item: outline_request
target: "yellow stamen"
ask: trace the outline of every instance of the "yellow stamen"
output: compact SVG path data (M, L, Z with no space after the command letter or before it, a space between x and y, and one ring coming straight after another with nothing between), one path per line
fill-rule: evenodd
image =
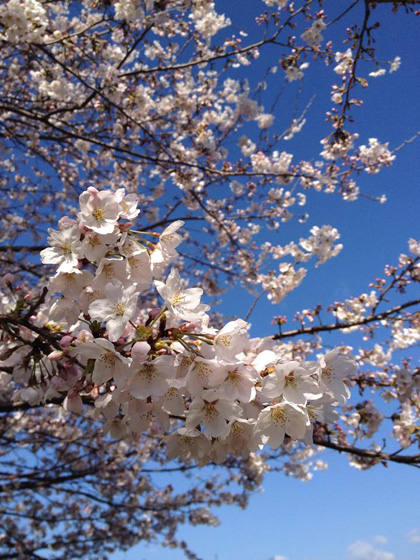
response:
M93 215L95 219L95 220L100 221L104 219L104 209L102 208L97 208L93 211Z

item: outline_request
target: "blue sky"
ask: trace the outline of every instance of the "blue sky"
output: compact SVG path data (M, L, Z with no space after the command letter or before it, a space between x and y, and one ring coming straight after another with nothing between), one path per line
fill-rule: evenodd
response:
M420 528L420 512L418 506L418 472L413 469L395 466L362 472L350 468L345 457L327 453L326 457L330 463L328 470L316 473L313 479L306 483L274 473L266 479L263 492L254 496L246 511L226 507L221 510L221 524L218 528L209 527L183 528L179 535L205 560L271 560L277 556L296 560L418 560L420 556L420 545L409 541L417 534L412 531ZM184 560L183 553L154 546L139 546L126 553L115 554L113 558L124 560ZM395 557L377 556L351 556L349 547L359 542L371 547L375 550L392 553Z
M315 473L313 480L305 483L275 473L267 476L263 491L253 497L247 511L226 507L219 510L221 525L217 528L183 527L179 535L205 560L420 560L420 544L419 471L403 466L377 467L365 473L349 467L346 457L332 452L324 452L329 465L328 471ZM418 236L420 157L418 140L400 152L393 166L376 175L362 175L359 180L360 189L376 197L385 192L389 201L385 204L377 204L365 199L348 204L335 196L309 196L308 209L312 216L306 225L291 224L271 240L282 244L308 234L311 225L330 224L339 229L344 249L336 259L309 273L302 286L276 307L262 300L251 318L253 335L260 336L276 332L270 324L273 315L288 314L320 302L325 304L367 291L369 282L382 274L384 264L396 261L400 252L407 251L407 238ZM420 80L418 53L418 18L405 15L402 9L397 15L391 14L391 6L379 5L375 13L382 23L377 35L380 60L391 60L398 54L402 59L402 66L397 73L369 80L371 86L363 94L364 106L354 110L355 128L360 133L359 144L366 144L370 136L389 142L392 149L420 130L419 90ZM308 124L295 140L281 148L296 154L297 159L317 157L320 151L319 139L329 133L323 117L329 106L329 87L331 72L312 62L306 73L301 102L301 109L315 92L316 96L307 116ZM128 552L113 554L113 560L179 560L185 558L181 552L140 545ZM237 26L251 29L253 17L261 3L245 0L223 2L223 9ZM241 293L224 304L222 310L233 316L244 316L252 299ZM274 64L282 52L264 51L264 65ZM343 20L337 30L325 35L337 42L349 21ZM283 83L279 74L272 76L269 86L273 91ZM281 104L276 115L276 125L282 123ZM347 339L339 334L331 343ZM284 98L284 108L295 95L291 96ZM347 6L347 2L337 2L334 6ZM242 69L239 77L245 77L247 70ZM362 75L367 76L367 71L361 66Z

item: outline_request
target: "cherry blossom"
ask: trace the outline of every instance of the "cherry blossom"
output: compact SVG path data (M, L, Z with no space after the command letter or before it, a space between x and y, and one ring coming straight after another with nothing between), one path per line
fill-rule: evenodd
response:
M230 428L227 422L241 416L241 409L239 405L233 402L226 400L219 399L215 391L207 390L202 393L203 398L197 397L193 400L190 406L186 421L186 428L194 428L201 422L208 437L219 437L223 438L227 436Z
M150 397L159 397L165 395L169 388L168 380L173 378L174 370L174 365L173 358L166 356L159 356L154 360L137 363L131 368L129 386L128 390L133 397L143 399Z
M200 300L203 290L199 288L192 288L182 289L181 280L179 273L176 269L172 269L165 283L155 280L156 288L163 299L168 310L176 316L188 321L198 321L202 318L207 307L200 305Z
M356 365L354 360L340 353L339 349L334 349L321 358L321 363L322 367L321 374L321 384L325 386L339 402L344 402L349 398L350 394L349 389L342 379L348 377L356 371Z
M60 231L49 229L49 236L48 241L52 246L41 251L42 262L45 264L59 264L57 272L70 273L77 267L79 259L83 257L82 249L82 245L79 238L79 232L76 226L65 228Z
M118 379L124 378L128 373L128 367L132 360L123 356L115 350L115 346L108 340L99 338L89 342L83 343L77 346L76 353L89 359L95 359L95 364L92 373L92 379L95 384L101 384L113 378Z
M106 284L105 289L105 298L97 300L90 304L89 309L89 313L93 319L101 320L105 320L107 324L107 331L111 341L116 341L121 336L129 320L134 316L137 307L138 293L136 284L126 288L116 279L113 283Z
M413 239L362 291L326 305L306 303L287 316L283 308L259 314L261 300L277 305L310 279L312 265L323 266L346 248L333 212L325 223L318 222L316 199L326 205L332 193L346 203L367 198L385 204L386 194L377 192L371 178L397 163L400 150L416 140L416 135L393 146L392 138L369 138L358 125L359 109L375 76L390 81L402 62L397 53L383 61L381 27L382 7L366 3L364 21L358 21L357 10L278 0L255 3L246 33L211 1L79 1L76 6L61 1L7 0L0 7L2 102L0 246L0 401L2 432L4 522L0 539L0 556L35 557L52 549L57 557L82 558L132 546L140 540L184 548L191 559L196 557L175 535L181 523L215 524L214 506L231 503L245 507L248 495L257 489L271 465L289 475L308 481L315 470L326 467L318 454L321 448L337 450L360 470L391 462L418 466L420 382L418 368L409 350L419 342L420 241ZM311 79L326 76L316 89L325 94L325 127L312 127ZM155 478L167 470L182 475L209 464L203 484L191 476L182 491ZM222 317L218 302L229 301L233 317ZM340 346L331 350L330 332L340 332ZM310 125L314 142L299 141ZM103 522L110 519L105 543Z
M259 415L255 428L255 434L262 436L263 442L268 444L273 449L278 448L283 442L286 434L295 439L300 439L304 437L306 430L310 423L307 413L303 409L292 403L285 401L281 403L264 408Z
M322 393L317 380L320 368L317 362L305 364L302 368L298 362L291 362L283 365L279 364L276 365L273 373L264 378L262 389L262 393L268 397L275 398L281 396L290 403L305 405L308 399L313 400L321 397Z
M101 234L109 234L113 233L115 224L121 214L121 208L115 195L108 191L100 191L92 188L79 196L80 206L81 210L79 214L79 218L83 225L95 232Z

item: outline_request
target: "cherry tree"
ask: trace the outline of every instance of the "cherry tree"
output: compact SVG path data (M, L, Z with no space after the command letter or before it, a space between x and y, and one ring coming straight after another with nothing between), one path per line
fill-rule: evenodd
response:
M338 229L326 223L311 227L306 236L283 245L276 234L297 221L305 223L312 209L307 198L337 196L350 202L363 195L382 203L384 198L360 192L359 176L376 174L394 162L400 147L391 148L391 139L370 138L366 145L358 143L357 110L370 81L399 69L400 56L381 62L375 49L382 38L378 22L387 8L417 14L409 2L352 2L345 8L329 2L265 0L259 4L254 40L236 29L217 3L207 0L89 0L75 1L9 0L0 5L1 77L1 218L0 403L2 526L0 533L0 558L104 558L116 548L129 548L142 539L184 549L189 558L197 557L177 536L178 524L217 524L213 507L231 503L243 507L270 469L306 480L323 464L318 453L325 447L347 454L353 467L364 469L391 462L419 467L419 371L408 351L420 341L418 282L420 278L420 242L412 238L394 264L385 266L383 278L368 279L365 292L329 306L298 310L293 318L275 316L271 336L255 337L248 321L263 297L277 305L303 282L311 263L319 267L342 251ZM286 150L288 141L300 133L309 117L310 104L298 115L291 106L288 125L281 130L275 120L281 97L270 98L271 79L280 77L284 90L302 82L309 64L327 68L333 83L325 92L332 106L326 115L330 133L320 138L319 160L299 160ZM217 300L234 296L243 289L254 298L250 309L241 309L242 317L226 318L217 308ZM359 333L360 347L345 345L330 348L323 336L334 331ZM178 491L163 478L170 471L187 478L189 490ZM257 86L240 77L255 70L263 71ZM276 64L266 68L261 62L267 52L275 53Z

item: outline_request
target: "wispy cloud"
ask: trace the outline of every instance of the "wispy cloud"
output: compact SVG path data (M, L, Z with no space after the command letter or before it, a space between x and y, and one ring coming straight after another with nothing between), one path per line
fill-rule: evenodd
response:
M349 560L395 560L395 556L393 553L378 549L372 544L368 542L362 541L357 541L348 547ZM385 543L376 543L379 544L387 544Z
M372 538L372 542L378 545L383 546L387 545L388 543L388 538L382 535L376 535Z
M416 544L420 544L420 529L411 529L407 534L407 540L411 543Z

